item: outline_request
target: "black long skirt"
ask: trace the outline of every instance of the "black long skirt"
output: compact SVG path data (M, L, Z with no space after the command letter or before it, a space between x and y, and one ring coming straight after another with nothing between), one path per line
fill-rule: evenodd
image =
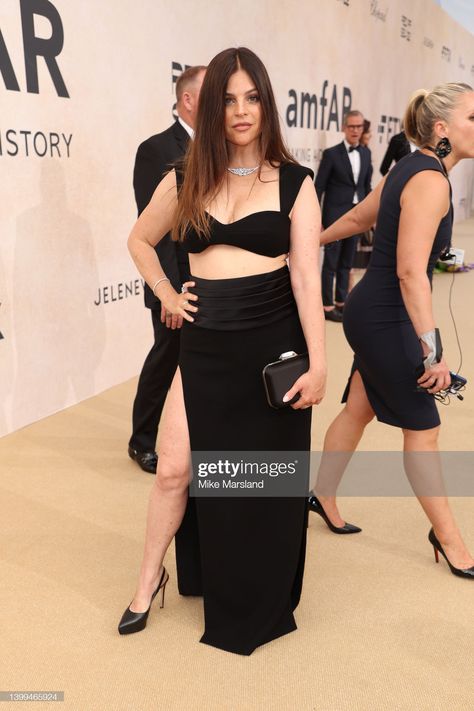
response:
M191 277L197 284L193 290L199 297L199 314L194 323L185 322L181 336L180 365L192 452L211 451L310 452L311 410L273 409L267 404L262 379L262 368L285 351L305 352L306 346L291 289L288 270L284 268L268 274L225 280L207 280ZM202 594L204 599L205 631L200 641L231 652L250 655L256 647L296 629L293 613L300 599L305 557L307 509L305 496L201 496L189 499L187 511L176 541L179 591L183 594Z

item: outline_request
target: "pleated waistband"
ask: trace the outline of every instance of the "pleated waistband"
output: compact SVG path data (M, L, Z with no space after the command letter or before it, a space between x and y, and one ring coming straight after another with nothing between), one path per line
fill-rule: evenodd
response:
M194 325L204 328L219 330L242 330L273 322L296 311L296 305L292 291L288 267L286 266L272 272L244 277L212 280L191 276L190 278L196 285L189 290L199 296L197 304L199 310L195 316Z

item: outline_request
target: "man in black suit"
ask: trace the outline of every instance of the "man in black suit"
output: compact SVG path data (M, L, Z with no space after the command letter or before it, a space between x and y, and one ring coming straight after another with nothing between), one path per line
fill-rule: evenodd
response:
M404 131L401 132L393 136L390 141L380 167L380 173L384 176L387 174L393 161L397 162L406 155L416 149L408 140Z
M158 427L166 397L177 367L179 348L179 331L167 327L160 303L146 284L145 289L145 304L151 311L154 334L154 343L144 363L140 376L133 408L133 430L129 443L128 454L145 471L155 474L157 465L156 440ZM193 135L199 95L206 68L202 66L188 68L182 73L176 83L177 108L178 118L174 124L164 131L147 139L139 146L136 157L133 180L136 201L139 216L148 204L157 186L176 160L185 154L188 142ZM177 243L173 242L169 233L157 245L156 250L162 267L174 288L179 292L183 283L189 278L189 262L186 254Z
M341 143L324 151L315 182L319 201L323 200L322 207L322 224L325 229L359 202L364 199L371 189L372 166L370 149L359 144L364 124L364 116L358 111L353 110L347 113L344 119L343 130L345 138ZM326 320L342 322L342 311L348 291L349 273L354 261L358 236L325 245L322 272L322 294ZM336 282L334 299L334 280Z

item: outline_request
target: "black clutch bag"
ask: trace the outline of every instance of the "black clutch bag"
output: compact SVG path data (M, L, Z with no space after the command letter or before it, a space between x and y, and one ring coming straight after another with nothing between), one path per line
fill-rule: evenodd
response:
M283 397L299 377L309 369L309 357L307 353L298 355L292 351L280 355L278 360L268 364L264 367L262 372L265 391L268 403L273 408L278 409L287 407L296 402L301 397L297 393L289 402L283 402Z

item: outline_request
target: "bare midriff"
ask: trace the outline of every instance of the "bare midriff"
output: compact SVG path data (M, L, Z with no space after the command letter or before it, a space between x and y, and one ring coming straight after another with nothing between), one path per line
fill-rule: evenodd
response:
M275 257L266 257L235 246L225 245L211 245L204 252L189 255L190 263L190 272L194 276L206 279L228 279L242 277L265 273L280 269L286 265L286 254Z

